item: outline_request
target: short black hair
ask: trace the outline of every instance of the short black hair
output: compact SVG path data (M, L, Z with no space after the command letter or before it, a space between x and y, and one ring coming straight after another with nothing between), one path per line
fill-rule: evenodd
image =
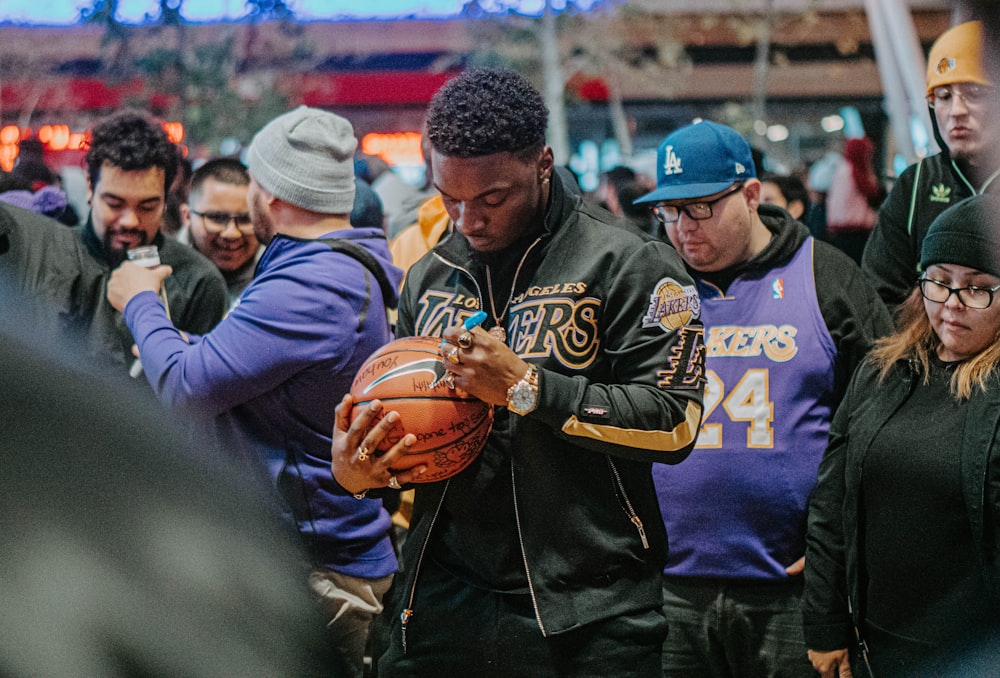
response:
M774 183L785 198L788 203L800 201L804 209L803 214L807 214L811 206L811 203L806 185L800 178L794 175L784 175L773 173L765 173L759 178L763 182L767 182Z
M606 180L613 188L616 194L620 193L622 188L632 183L636 180L636 175L635 171L628 167L621 165L617 165L605 172ZM648 212L648 206L643 205L643 210Z
M220 157L209 160L197 168L192 174L189 187L188 195L198 193L205 181L211 178L220 183L238 186L248 186L250 182L250 176L247 168L239 159L230 157Z
M548 112L541 95L525 78L509 70L474 68L463 72L444 85L432 98L427 114L427 134L434 150L446 156L465 158L479 157L504 152L527 156L537 153L544 147Z
M52 170L41 161L28 159L29 160L18 162L12 170L11 175L20 179L27 183L30 188L37 181L48 186L56 183L56 177Z
M99 182L101 168L105 162L125 171L139 171L157 167L164 169L164 196L168 192L179 169L179 151L176 145L170 141L161 123L150 115L138 110L126 109L99 120L91 129L88 149L85 157L91 189Z

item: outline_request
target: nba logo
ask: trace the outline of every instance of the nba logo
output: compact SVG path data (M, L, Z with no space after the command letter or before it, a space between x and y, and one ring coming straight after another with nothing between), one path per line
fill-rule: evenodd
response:
M772 299L784 299L784 289L783 280L780 278L775 278L772 282L771 289L772 287Z

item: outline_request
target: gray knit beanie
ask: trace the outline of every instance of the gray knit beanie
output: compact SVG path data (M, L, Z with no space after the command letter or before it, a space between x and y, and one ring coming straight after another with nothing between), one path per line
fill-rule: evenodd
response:
M348 214L352 211L355 193L354 172L354 152L358 144L351 123L345 119L332 113L303 105L274 119L262 128L253 139L247 154L248 171L258 183L277 198L308 210L326 214Z
M935 264L955 264L965 266L1000 277L1000 198L987 195L977 195L958 202L940 214L931 224L922 244L920 264L922 271Z

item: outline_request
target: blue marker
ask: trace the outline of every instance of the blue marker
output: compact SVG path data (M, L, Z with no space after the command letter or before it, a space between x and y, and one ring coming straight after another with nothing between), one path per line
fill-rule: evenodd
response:
M480 310L465 320L463 324L463 328L468 331L482 324L488 317L486 312Z
M488 316L484 311L480 310L468 318L463 323L463 330L470 331L484 322ZM442 340L439 346L442 349L447 345L447 340L442 339Z

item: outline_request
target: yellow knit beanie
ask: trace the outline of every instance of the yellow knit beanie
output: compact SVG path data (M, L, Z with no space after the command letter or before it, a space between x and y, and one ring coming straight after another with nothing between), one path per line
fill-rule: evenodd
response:
M992 86L993 82L987 76L984 69L983 46L983 30L982 23L978 21L971 21L954 26L942 34L933 45L929 54L927 68L927 93L940 86L966 82Z

